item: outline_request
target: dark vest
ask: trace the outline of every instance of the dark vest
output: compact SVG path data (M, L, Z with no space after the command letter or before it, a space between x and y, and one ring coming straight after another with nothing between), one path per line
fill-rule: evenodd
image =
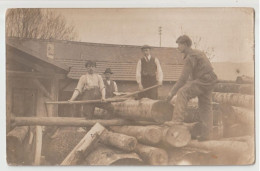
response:
M145 57L141 58L141 76L143 77L147 76L154 77L156 76L157 67L155 62L155 58L151 57L149 61L147 62L145 58L143 58Z
M115 92L114 81L110 80L110 86L107 82L107 80L104 80L104 82L106 93L106 98L109 98L114 96L116 96L112 93Z

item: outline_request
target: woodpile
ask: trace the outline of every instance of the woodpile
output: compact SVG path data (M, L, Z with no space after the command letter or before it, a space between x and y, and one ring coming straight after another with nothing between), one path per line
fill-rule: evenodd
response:
M113 102L116 118L109 120L105 119L87 120L83 118L55 117L19 117L11 118L12 124L17 127L7 135L7 141L11 142L8 148L8 156L24 153L17 147L24 146L25 138L27 146L31 138L28 126L36 126L36 131L33 141L35 151L33 157L32 163L43 165L149 165L221 165L252 164L254 161L254 99L252 85L248 81L244 81L243 84L231 82L219 83L213 93L213 100L214 128L215 132L213 140L207 141L200 141L194 140L197 129L196 124L192 124L198 121L198 100L194 99L189 102L185 119L191 124L174 124L170 126L163 123L171 120L174 106L164 101L145 99L137 100L131 99L124 101ZM53 128L58 126L60 127L53 137L49 135L46 128ZM101 109L99 117L106 115ZM15 163L17 159L13 158L11 163ZM38 146L42 146L42 150Z

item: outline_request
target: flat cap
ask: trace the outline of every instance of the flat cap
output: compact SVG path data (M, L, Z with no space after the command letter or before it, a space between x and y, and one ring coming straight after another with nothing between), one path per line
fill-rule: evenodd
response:
M192 44L192 41L187 35L183 35L179 37L176 41L176 43L181 43L182 44L186 43L189 48Z
M152 48L148 45L144 45L140 48L143 50L144 49L150 49Z

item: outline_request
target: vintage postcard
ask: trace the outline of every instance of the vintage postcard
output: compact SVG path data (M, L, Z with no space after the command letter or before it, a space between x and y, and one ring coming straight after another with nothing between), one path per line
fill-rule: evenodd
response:
M100 165L104 166L117 165L156 165L160 166L193 165L251 165L255 163L255 78L254 73L255 49L254 38L255 12L253 8L241 8L102 8L63 9L31 8L11 8L6 11L6 140L7 163L12 166L29 165L83 165L87 166Z

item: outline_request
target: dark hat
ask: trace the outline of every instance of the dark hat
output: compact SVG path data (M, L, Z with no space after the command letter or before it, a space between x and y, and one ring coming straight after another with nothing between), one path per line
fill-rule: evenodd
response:
M144 49L150 49L152 48L148 45L144 45L140 48L143 50Z
M91 60L87 60L85 64L85 67L92 66L96 67L96 62Z
M107 68L104 73L104 74L108 73L113 74L113 73L110 68Z
M179 37L176 41L176 43L181 43L182 44L186 43L189 48L192 44L192 41L187 35L183 35Z

